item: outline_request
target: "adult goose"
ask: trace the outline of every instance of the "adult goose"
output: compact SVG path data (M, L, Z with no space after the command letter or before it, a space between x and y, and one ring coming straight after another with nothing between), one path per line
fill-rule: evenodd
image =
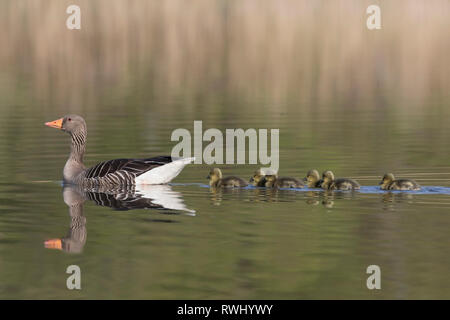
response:
M140 159L117 159L102 162L88 169L83 165L83 159L85 151L87 132L86 122L81 116L75 115L67 115L62 118L54 121L46 122L45 125L56 128L68 133L71 137L71 148L69 157L64 167L63 174L64 183L80 185L87 187L103 186L104 187L141 185L150 184L164 184L169 182L180 173L184 166L192 162L195 158L173 158L169 156L159 156L154 158Z

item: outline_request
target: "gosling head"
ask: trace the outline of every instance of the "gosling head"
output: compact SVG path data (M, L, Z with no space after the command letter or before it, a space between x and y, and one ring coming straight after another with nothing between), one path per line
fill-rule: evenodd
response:
M275 174L271 174L273 175L267 175L264 177L265 181L265 186L268 187L273 187L277 179L277 175Z
M379 185L381 185L382 190L383 189L385 188L395 180L395 178L393 174L391 173L386 173L383 177Z
M218 181L222 178L222 173L220 169L218 168L213 168L209 173L207 177L208 180L209 178L209 182L210 186L216 185Z
M53 121L47 122L44 124L50 127L59 129L72 135L74 134L78 136L82 133L82 134L86 134L86 123L84 119L80 116L72 114L68 115L67 115L62 118Z
M255 171L254 175L250 178L249 182L255 186L258 186L265 176L261 169L259 169Z
M308 171L307 176L303 179L306 184L307 182L308 187L315 187L317 182L320 180L320 176L318 171L314 169Z
M329 170L328 170L324 172L323 171L322 178L324 182L325 183L329 183L335 180L335 178L333 172Z

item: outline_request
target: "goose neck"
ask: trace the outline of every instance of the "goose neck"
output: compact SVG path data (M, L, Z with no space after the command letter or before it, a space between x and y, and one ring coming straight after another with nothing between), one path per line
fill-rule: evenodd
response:
M78 132L71 133L71 149L70 153L69 160L82 164L85 151L86 139L86 134L82 131Z

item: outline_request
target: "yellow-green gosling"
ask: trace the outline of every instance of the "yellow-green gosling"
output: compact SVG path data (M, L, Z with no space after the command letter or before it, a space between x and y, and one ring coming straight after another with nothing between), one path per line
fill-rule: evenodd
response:
M318 171L314 169L308 171L306 176L303 180L309 188L320 188L323 181L321 178L320 180L320 176Z
M279 177L275 174L271 175L266 175L264 179L265 181L264 185L265 187L276 188L303 188L304 186L303 182L300 180L295 178L289 177Z
M254 174L250 179L250 184L254 185L252 186L264 187L265 181L265 174L261 169L257 169Z
M325 171L322 176L323 181L321 186L323 189L330 190L355 190L360 189L360 187L359 183L352 179L344 178L335 179L334 175L332 171Z
M209 179L209 185L212 187L223 187L227 188L238 187L245 187L249 184L246 181L238 177L232 176L227 177L223 178L221 170L219 168L215 168L210 171L208 177L207 175L207 179Z
M420 190L420 185L416 182L413 180L405 179L395 180L395 178L393 174L392 173L388 173L383 176L382 181L378 184L380 184L382 190Z

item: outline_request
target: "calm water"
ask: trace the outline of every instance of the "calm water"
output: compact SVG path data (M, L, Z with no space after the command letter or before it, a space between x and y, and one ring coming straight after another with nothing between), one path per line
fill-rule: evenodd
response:
M0 142L0 298L147 298L232 299L275 298L299 299L304 298L450 298L450 281L448 274L450 263L450 167L446 110L430 106L431 112L412 111L407 114L351 110L339 107L330 115L299 112L294 106L286 106L287 112L254 112L256 107L219 102L212 111L201 104L174 117L172 113L182 108L182 100L120 109L108 99L96 112L80 111L87 119L89 133L86 163L92 165L101 160L123 157L141 157L169 153L174 143L170 141L171 130L182 127L192 131L194 120L203 120L203 128L280 128L280 174L302 177L309 168L332 169L337 175L357 178L364 187L358 192L323 192L315 190L268 190L252 188L213 193L206 184L207 165L189 165L169 187L146 191L154 198L144 205L126 194L88 194L76 189L62 187L60 179L68 151L68 136L42 124L63 115L53 108L36 114L28 103L4 106L12 112L1 119ZM376 186L384 171L391 171L402 177L414 178L425 187L421 192L380 192ZM382 290L376 292L366 289L366 267L373 264L380 265L382 272ZM66 289L66 267L73 264L80 266L82 273L82 291ZM234 174L248 178L257 166L221 166L225 174ZM63 250L45 248L44 240L64 238ZM184 207L191 211L160 209L171 204ZM155 209L130 209L130 203L137 207L154 205Z

